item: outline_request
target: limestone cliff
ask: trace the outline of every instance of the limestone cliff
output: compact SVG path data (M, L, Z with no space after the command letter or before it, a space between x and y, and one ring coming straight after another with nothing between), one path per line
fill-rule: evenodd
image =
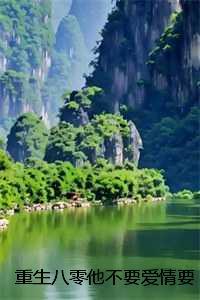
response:
M146 64L149 52L153 47L163 31L169 22L169 18L172 12L176 9L180 9L178 2L157 0L153 1L134 1L122 0L117 2L117 7L109 17L102 34L103 40L99 47L96 51L98 55L97 60L93 62L95 69L91 77L88 77L88 84L99 84L107 91L110 98L110 109L115 112L119 111L119 105L125 101L131 107L139 107L144 101L144 90L139 84L141 80L149 80L148 66Z
M41 94L41 89L49 69L51 63L50 52L52 43L51 24L51 6L50 0L44 1L39 1L35 0L26 2L21 0L17 1L6 0L2 0L0 4L0 88L0 126L3 126L4 120L15 118L21 113L29 111L34 111L43 116L43 118L47 118L46 111Z
M199 1L177 0L170 1L152 0L148 1L142 0L118 0L114 11L110 15L102 33L103 39L96 51L96 58L92 63L94 70L87 79L87 85L97 85L105 90L105 98L100 99L95 109L99 107L99 111L120 112L127 118L134 121L141 133L144 144L144 150L141 159L141 166L162 168L166 171L168 181L174 188L191 188L196 189L199 185L197 164L199 143L199 125L198 121L199 111L198 106L199 102L200 70L200 5Z

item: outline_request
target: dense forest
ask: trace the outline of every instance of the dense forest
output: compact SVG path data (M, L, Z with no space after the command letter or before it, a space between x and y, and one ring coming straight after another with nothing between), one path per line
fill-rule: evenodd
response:
M33 1L21 0L3 0L0 4L0 125L0 206L11 206L15 203L26 203L45 202L65 197L67 192L76 191L89 200L101 200L110 203L117 198L130 197L143 200L153 197L163 197L169 192L166 182L172 191L186 189L199 190L199 152L200 142L199 129L200 111L199 106L200 66L199 27L200 7L199 2L183 0L149 1L120 0L116 1L84 1L84 9L82 0L61 1L59 7L66 8L61 11L52 0Z

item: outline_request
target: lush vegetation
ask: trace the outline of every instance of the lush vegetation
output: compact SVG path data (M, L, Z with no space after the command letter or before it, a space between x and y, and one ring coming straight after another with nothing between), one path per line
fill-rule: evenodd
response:
M3 138L1 136L0 138L0 149L2 149L2 151L5 147L5 142Z
M60 117L60 121L64 121L69 122L77 126L79 126L83 125L88 122L87 121L88 118L85 119L87 120L83 120L83 112L86 112L88 116L92 117L96 112L94 108L94 104L100 99L103 94L103 90L95 86L91 86L93 87L82 88L81 90L70 92L72 93L64 93L63 97L64 101L64 105L61 107L59 117Z
M95 116L91 105L96 101L97 98L100 98L103 92L99 87L88 87L78 91L74 91L71 93L66 93L64 96L65 102L63 106L60 110L60 120L59 124L51 129L45 157L48 162L53 162L57 160L69 161L75 165L80 165L87 161L94 163L99 158L105 158L112 161L112 141L117 137L122 140L121 151L128 153L129 149L128 148L129 145L128 140L131 134L130 125L120 114L115 114L103 113Z
M0 3L0 30L1 34L0 51L1 62L0 77L0 84L1 96L0 105L1 109L0 116L1 127L2 125L7 132L7 127L4 120L10 122L10 118L15 118L21 114L25 106L31 107L34 111L39 113L42 108L41 88L44 77L46 74L49 62L48 62L53 40L51 25L51 0L40 1L14 0L2 0Z
M2 29L8 36L13 33L14 39L9 40L9 47L2 47L4 54L8 55L11 60L12 64L11 69L15 69L17 71L26 71L29 64L33 67L36 67L40 65L42 57L42 50L46 49L47 51L51 46L52 38L50 30L50 21L49 17L51 8L49 0L42 1L42 3L38 5L37 1L15 0L2 0L0 4L0 24ZM6 44L6 40L2 42ZM16 57L18 53L19 57Z
M155 47L149 54L149 59L147 62L151 70L152 74L162 74L168 83L168 87L159 91L151 81L147 83L150 94L151 104L136 116L137 112L134 113L138 122L136 122L143 133L144 151L141 162L141 166L164 169L166 173L167 182L174 191L185 189L197 190L200 188L199 167L198 162L200 158L199 152L200 144L199 126L200 112L198 104L198 93L197 89L198 75L196 71L192 70L193 85L191 89L188 83L190 79L188 78L189 70L185 75L182 66L182 52L185 29L187 16L187 12L184 11L180 12L174 12L171 16L170 25L166 27ZM190 91L187 98L178 99L170 92L176 87L175 82L177 79L183 82L182 89L186 89ZM139 118L143 118L143 124L140 123ZM195 28L195 17L194 22L193 27Z
M94 99L102 95L102 90L96 87L90 87L64 95L65 102L63 106L60 110L60 121L57 126L52 128L48 138L48 132L41 119L32 113L27 113L18 118L11 130L8 136L7 149L16 162L15 164L1 149L0 156L0 208L11 207L17 203L18 205L37 203L44 203L57 200L67 200L67 192L74 192L79 193L81 197L90 201L95 200L100 200L106 204L112 204L115 199L128 197L133 198L137 201L149 201L156 197L165 197L169 189L165 184L163 176L160 172L152 169L146 169L140 170L135 167L134 162L125 162L123 166L116 166L108 162L113 154L111 149L113 136L119 135L124 143L127 141L127 149L121 149L121 151L128 151L128 140L131 130L128 121L118 114L103 113L98 115L93 115L91 108ZM77 118L81 118L81 114L87 114L88 118L86 123L76 122ZM111 152L107 157L104 152Z
M145 152L141 162L142 165L148 167L154 167L160 169L165 169L167 181L173 190L180 190L184 186L185 188L194 190L199 188L199 168L198 163L200 160L199 148L200 150L200 136L199 131L200 109L197 107L193 107L188 115L183 118L178 117L174 118L170 117L163 118L160 122L154 124L152 128L144 132L144 138Z
M78 74L84 69L88 54L84 40L76 18L70 15L64 18L59 26L52 56L52 64L47 81L42 91L49 112L56 112L61 101L65 101L59 112L59 123L52 127L49 134L42 120L32 113L22 114L12 126L13 119L1 119L0 123L11 129L6 146L11 158L5 152L5 140L0 138L0 208L12 207L16 204L44 203L59 200L67 201L67 192L76 192L89 201L100 200L106 204L111 204L115 200L121 198L133 198L139 202L151 200L155 197L165 197L169 190L165 184L162 172L151 168L165 169L167 181L173 189L182 188L197 189L199 182L198 168L200 139L198 131L200 112L196 105L181 105L181 109L166 90L158 91L151 80L138 79L137 86L148 88L149 102L137 111L128 106L128 97L121 102L119 114L112 114L114 99L109 95L113 80L109 72L103 72L99 61L102 53L108 52L112 55L109 59L113 67L118 67L123 71L125 58L134 55L128 30L120 42L120 46L116 55L108 51L109 34L126 27L125 8L126 1L117 1L117 7L110 16L102 33L103 41L95 51L100 55L92 64L94 69L92 76L87 78L89 86L63 95L62 100L58 100L65 89L80 85L76 80ZM0 116L9 115L9 117L19 115L25 104L41 112L41 86L38 80L38 71L52 44L50 25L50 11L49 0L40 2L21 0L3 0L0 5L0 29L7 37L0 43L0 52L9 62L9 69L0 76L0 90L9 95L9 104L2 102ZM146 63L152 72L156 71L163 76L179 75L178 63L167 65L168 59L173 60L181 46L181 32L183 28L183 13L175 13L172 17L171 24L166 29L151 52ZM115 155L117 146L125 158L134 149L130 143L131 128L128 120L133 120L143 135L144 147L141 163L144 169L136 169L133 161L123 160L124 166L110 164L111 157ZM187 191L175 195L179 198L191 199L200 195ZM93 85L93 76L98 77L98 85L103 87L105 90ZM12 33L12 39L8 33Z
M112 201L122 197L130 197L134 198L138 201L149 200L153 197L160 197L165 196L168 190L164 182L163 177L159 171L147 169L141 170L135 169L131 164L127 164L124 168L115 167L103 160L99 161L96 165L92 166L88 164L81 168L75 168L68 162L57 162L53 164L49 164L43 161L29 159L26 166L19 163L15 163L0 149L0 208L12 207L16 203L20 205L27 204L48 202L62 199L67 201L67 192L78 192L83 197L90 201L95 200L101 200L106 204L112 203Z
M15 161L24 162L29 158L43 159L45 151L48 138L48 131L43 122L40 118L33 113L26 113L20 116L12 127L9 135L8 136L7 149L8 151Z
M115 134L119 134L124 138L128 137L130 129L127 121L123 119L120 115L105 114L101 114L96 116L88 123L84 126L76 127L69 123L64 122L60 122L58 126L52 128L51 131L47 148L45 158L48 162L53 162L57 160L69 161L75 165L81 161L88 161L93 162L99 157L104 157L104 153L102 153L102 146L106 139L112 138ZM92 157L94 153L95 158Z
M186 201L187 204L188 202L189 201L194 201L194 203L198 204L200 200L200 194L199 190L198 192L193 192L189 190L183 190L181 191L180 191L172 195L173 199L176 200L182 201Z
M165 63L167 62L165 61L170 60L170 55L174 55L174 50L176 53L177 49L176 48L180 46L180 40L182 35L183 27L183 13L181 12L174 12L171 17L170 25L166 27L163 34L161 36L157 43L155 48L149 53L149 59L146 64L152 65L156 65L154 66L158 69L160 73L164 73L166 75L167 71L171 76L175 72L177 72L177 64L175 61L174 65Z
M46 159L51 162L57 160L68 160L73 163L78 157L80 158L87 159L87 152L90 158L90 154L95 150L100 151L102 143L103 143L105 138L111 137L116 133L121 133L124 135L128 134L129 130L128 123L121 117L117 115L106 114L102 114L95 117L91 122L84 126L78 128L69 123L63 122L59 123L59 125L53 128L52 128L46 153Z

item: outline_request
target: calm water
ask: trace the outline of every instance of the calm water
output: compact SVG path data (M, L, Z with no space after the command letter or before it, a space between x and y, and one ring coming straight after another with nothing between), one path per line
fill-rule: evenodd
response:
M198 226L199 216L199 205L195 203L171 202L172 203L148 204L127 208L114 208L78 209L74 211L38 213L13 216L8 231L0 234L0 300L29 300L51 299L55 300L68 299L80 299L96 300L109 299L124 300L128 299L145 300L149 299L158 300L197 300L199 294L197 281L199 264L198 265L199 254L198 250L199 238ZM193 286L140 286L133 285L125 286L122 281L117 281L116 286L112 286L108 281L102 285L90 285L86 282L79 286L71 281L69 286L65 284L60 272L55 285L15 285L16 276L15 270L30 269L34 271L42 268L53 273L57 270L65 270L67 278L67 271L74 269L78 270L82 269L88 271L92 269L111 270L167 268L180 269L194 269L196 280Z

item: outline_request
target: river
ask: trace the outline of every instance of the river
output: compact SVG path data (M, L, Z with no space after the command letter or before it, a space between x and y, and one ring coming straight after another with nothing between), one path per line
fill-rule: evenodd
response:
M71 299L99 300L106 299L127 300L131 299L142 300L197 300L199 295L198 285L199 275L199 233L198 229L199 219L199 204L183 201L172 201L165 203L148 203L137 206L119 208L115 207L67 210L63 212L50 212L14 215L11 219L8 230L0 233L0 300L54 300ZM159 272L171 269L175 270L175 285L161 284L158 278L158 285L145 285L144 279L145 275L142 270L154 269ZM99 269L100 277L96 276L96 282L90 282L85 273L82 285L75 283L69 271L84 270L88 274L91 270L95 271ZM50 283L55 279L54 284L22 284L19 273L26 269L30 271L31 280L36 283L40 281L39 271L49 272L44 276L51 277L43 282ZM194 280L191 281L192 285L180 285L179 270L194 270ZM124 270L136 270L140 271L138 284L127 284ZM116 282L113 286L113 277L108 278L112 272L107 270L116 270L120 278L116 277ZM102 284L97 284L104 279L109 279Z

